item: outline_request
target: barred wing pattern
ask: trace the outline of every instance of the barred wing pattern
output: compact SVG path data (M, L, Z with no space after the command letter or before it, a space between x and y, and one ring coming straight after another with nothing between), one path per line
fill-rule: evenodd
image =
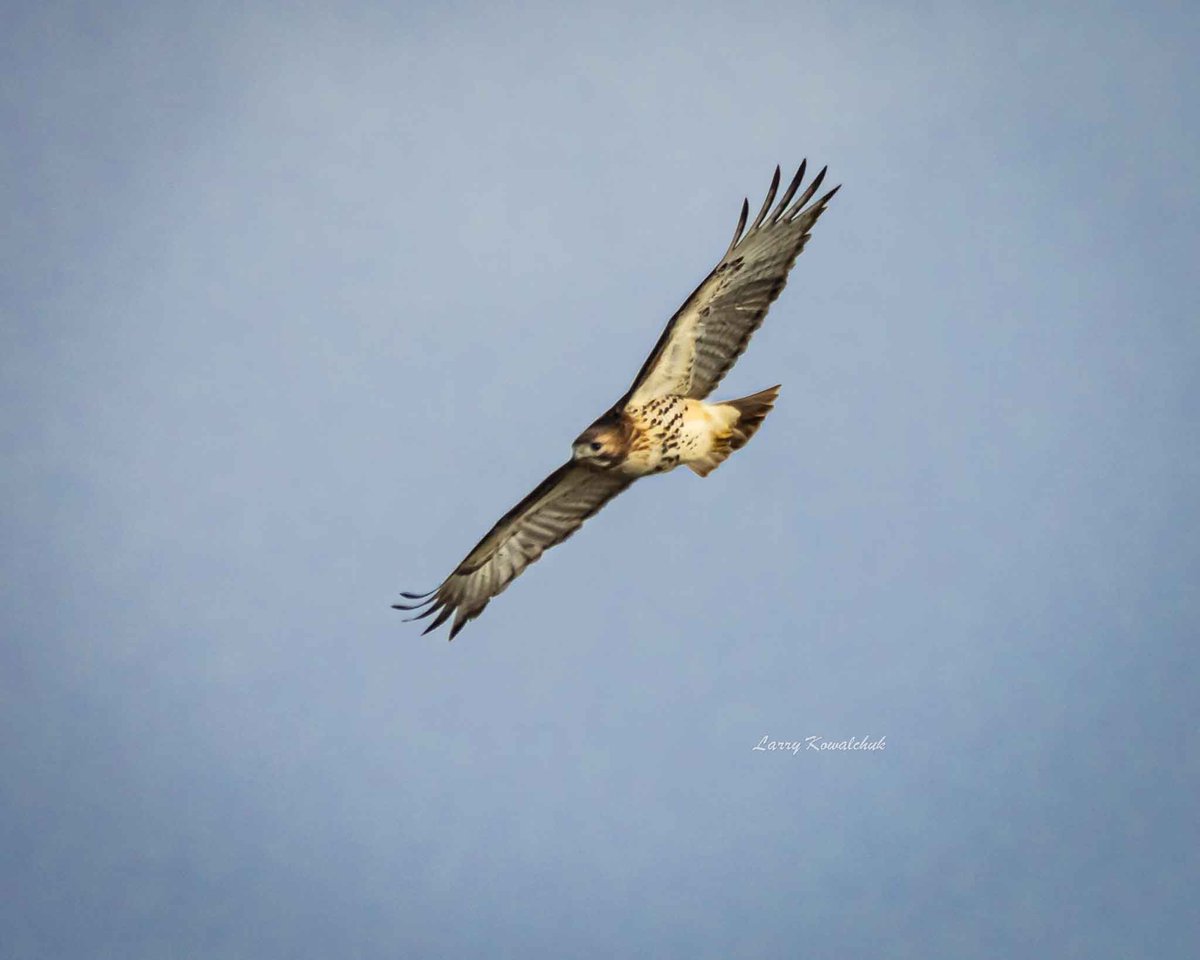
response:
M492 599L499 594L546 550L571 536L583 523L632 482L630 478L570 461L560 467L500 520L437 589L427 594L401 593L415 603L393 605L396 610L425 610L410 619L416 620L438 614L424 632L434 630L453 615L454 619L449 638L453 639L466 623L478 616Z
M804 161L774 210L770 210L780 183L780 170L777 166L768 194L752 226L743 234L750 210L746 200L732 241L724 257L672 318L621 404L641 404L660 396L675 394L702 400L712 392L747 346L749 340L784 287L789 272L808 239L812 228L839 186L809 204L827 173L824 167L795 202L791 202L805 175Z

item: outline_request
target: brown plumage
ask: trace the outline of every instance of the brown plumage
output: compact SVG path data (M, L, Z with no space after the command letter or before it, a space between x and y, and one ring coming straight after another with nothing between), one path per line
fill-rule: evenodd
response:
M396 609L421 611L411 620L434 616L426 633L453 617L451 639L547 549L571 536L586 520L638 478L684 465L704 477L753 437L778 398L779 386L738 399L713 403L704 402L742 352L785 285L789 271L806 244L811 229L838 188L812 201L826 173L823 168L793 203L807 166L803 162L778 203L772 207L781 180L778 167L759 213L747 231L749 205L746 201L727 253L672 318L626 394L573 441L572 458L503 516L437 589L426 594L401 594L413 603L394 604Z

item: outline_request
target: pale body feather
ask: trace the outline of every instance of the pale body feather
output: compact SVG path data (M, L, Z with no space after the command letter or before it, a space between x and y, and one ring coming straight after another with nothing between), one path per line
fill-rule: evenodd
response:
M624 411L634 427L634 438L627 456L618 469L627 476L636 477L669 471L677 466L708 465L717 450L728 441L739 414L733 406L714 404L679 396L666 396L654 399L643 405L627 407Z

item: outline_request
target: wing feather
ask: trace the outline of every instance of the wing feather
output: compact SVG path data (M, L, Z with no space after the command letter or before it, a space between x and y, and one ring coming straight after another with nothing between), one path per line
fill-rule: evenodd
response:
M774 210L770 210L780 183L780 172L777 167L764 203L749 229L743 234L750 207L745 200L733 241L724 257L674 315L619 406L642 403L670 393L702 400L714 390L747 346L749 339L761 324L769 308L785 286L789 272L810 236L811 229L839 188L835 187L810 204L826 174L824 167L793 203L807 166L803 162Z
M780 200L773 213L771 219L772 224L776 223L788 205L802 180L806 170L807 162L805 158L802 162L783 196Z
M777 164L772 181L761 208L755 220L750 229L750 232L757 230L761 225L771 207L773 201L781 179L781 169Z
M418 603L393 605L395 609L412 610L426 609L411 619L421 619L438 613L424 632L436 629L453 615L450 639L454 638L466 623L478 616L492 599L499 594L546 550L571 536L583 523L632 482L630 478L570 461L559 468L499 520L437 589L427 594L402 593L404 597Z

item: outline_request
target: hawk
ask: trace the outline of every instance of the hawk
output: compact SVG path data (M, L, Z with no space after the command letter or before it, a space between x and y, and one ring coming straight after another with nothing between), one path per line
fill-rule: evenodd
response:
M814 225L839 186L812 201L827 172L824 167L793 202L805 176L806 160L773 208L781 172L777 166L762 207L747 231L748 201L744 200L733 238L722 259L672 317L626 394L573 441L571 457L498 521L450 575L436 589L425 594L401 593L410 602L393 604L395 609L421 612L409 620L437 615L423 633L428 633L453 616L450 640L547 549L567 539L589 518L639 478L685 465L703 478L752 438L777 400L779 385L739 399L705 402L743 351L781 290Z

